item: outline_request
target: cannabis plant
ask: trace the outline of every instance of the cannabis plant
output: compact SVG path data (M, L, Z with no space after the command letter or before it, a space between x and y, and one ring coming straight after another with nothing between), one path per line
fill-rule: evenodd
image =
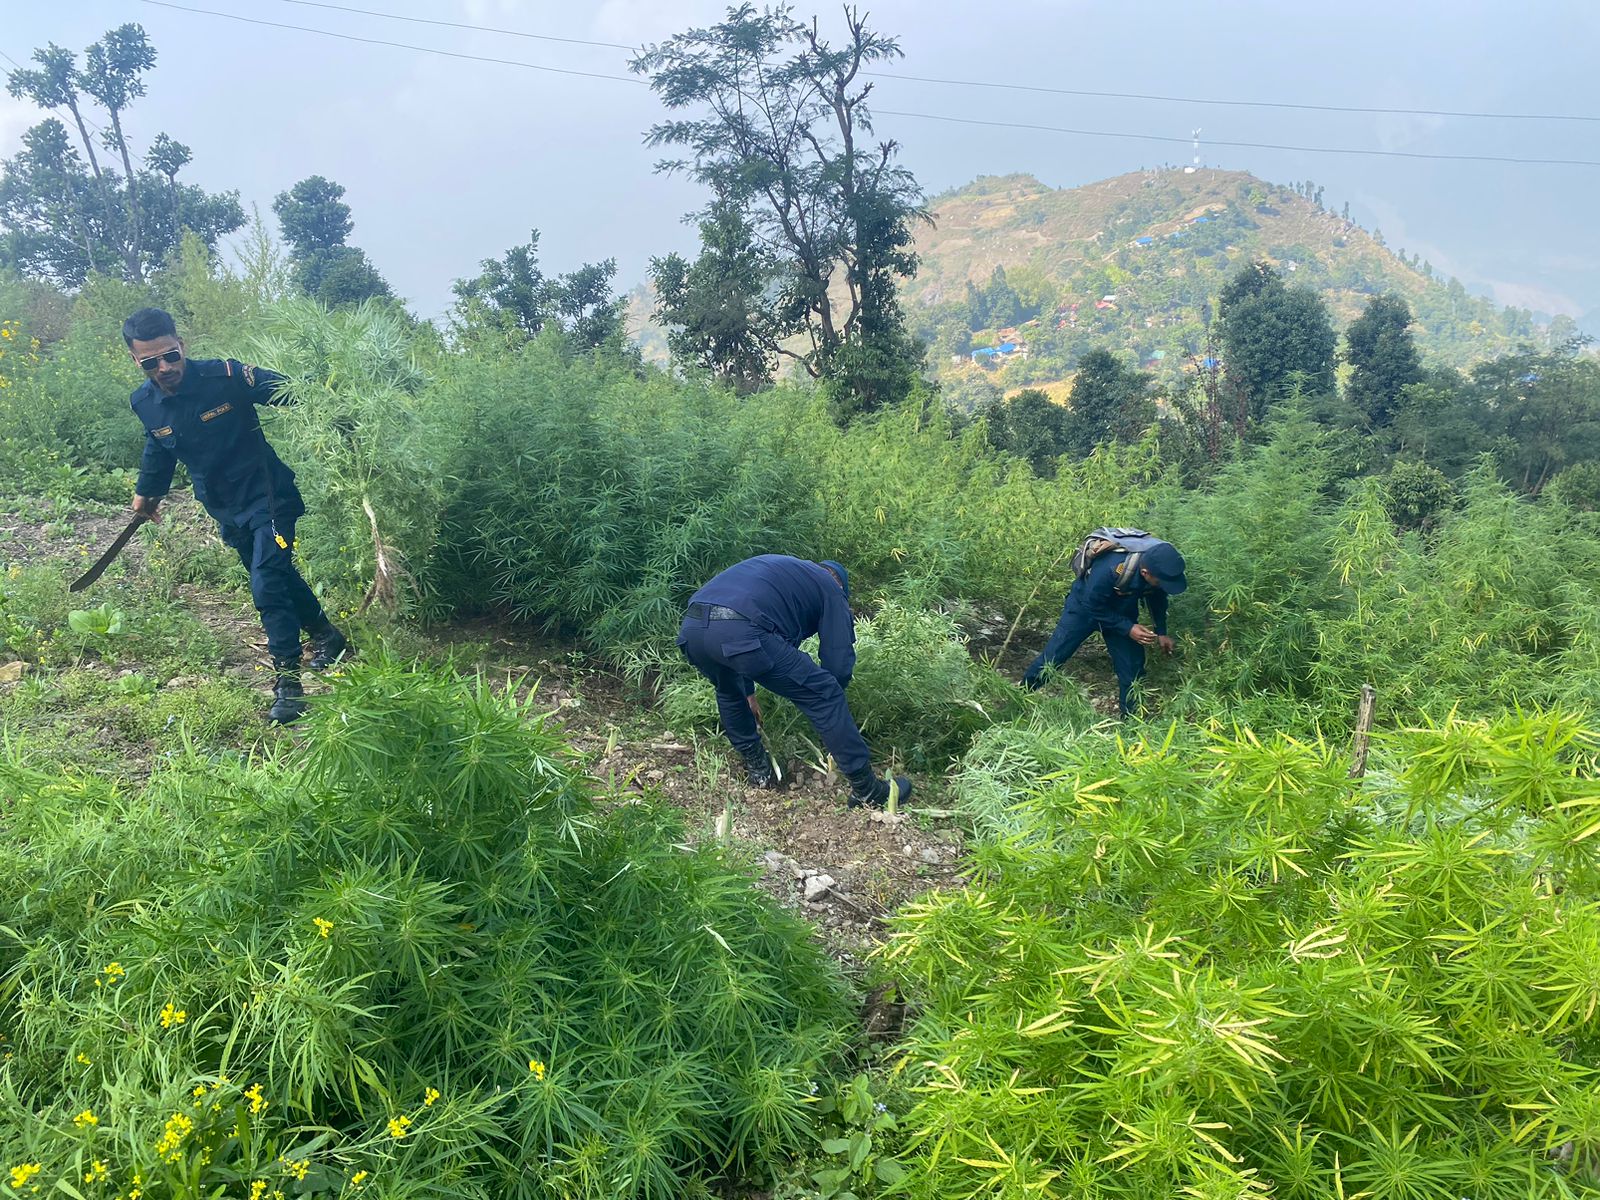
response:
M721 1180L755 1179L807 1142L814 1090L825 1085L849 1023L842 981L798 920L782 913L712 850L687 846L674 813L649 801L600 799L535 707L452 675L379 660L356 668L308 721L308 749L257 765L187 756L139 788L0 765L8 802L0 868L9 885L0 899L0 1160L18 1193L37 1186L72 1196L356 1195L468 1197L678 1197Z
M1012 781L1011 830L978 849L970 887L925 898L903 910L884 956L920 1008L901 1061L918 1101L903 1121L907 1195L934 1197L1390 1197L1492 1200L1600 1194L1600 873L1600 790L1595 783L1600 731L1571 713L1534 712L1416 726L1384 738L1379 769L1353 784L1338 748L1282 733L1151 731L1125 742L1095 735L1053 750L1054 772L1033 784L1015 780L1011 746L990 734L970 755L964 773Z

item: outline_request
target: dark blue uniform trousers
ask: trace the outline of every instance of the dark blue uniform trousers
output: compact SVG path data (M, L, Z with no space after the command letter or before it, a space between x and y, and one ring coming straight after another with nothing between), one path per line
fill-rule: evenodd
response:
M325 619L321 605L298 571L293 560L294 520L278 520L277 531L290 544L288 549L277 544L272 523L264 519L257 527L219 522L219 531L224 541L236 551L249 575L252 597L267 635L269 653L278 660L298 660L301 655L301 630L320 626Z
M1119 707L1123 716L1138 715L1139 703L1132 686L1143 674L1145 663L1145 649L1130 637L1097 622L1091 614L1072 604L1069 600L1055 629L1043 650L1023 675L1024 686L1038 688L1045 667L1058 667L1068 659L1091 634L1099 630L1102 634L1119 682Z
M850 777L870 767L870 751L849 710L844 690L836 678L781 638L743 619L685 618L679 631L679 646L690 663L713 684L722 725L734 749L747 759L761 755L762 741L747 699L752 681L793 702L811 724L843 774Z

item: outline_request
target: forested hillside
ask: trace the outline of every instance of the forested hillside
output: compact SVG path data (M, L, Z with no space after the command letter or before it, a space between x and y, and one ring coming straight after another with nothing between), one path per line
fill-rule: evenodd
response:
M1526 311L1500 308L1435 271L1430 263L1350 221L1316 183L1277 186L1240 171L1168 169L1135 172L1075 188L1051 189L1029 175L991 176L929 200L936 223L918 230L919 271L904 291L913 322L930 343L929 367L956 388L974 349L996 346L1007 328L1027 347L1027 359L1006 355L993 382L1006 389L1063 378L1086 350L1097 346L1117 349L1158 373L1176 372L1204 353L1209 310L1223 281L1244 262L1262 259L1321 296L1340 324L1354 318L1372 294L1404 297L1416 318L1415 337L1422 350L1438 364L1465 367L1547 334Z

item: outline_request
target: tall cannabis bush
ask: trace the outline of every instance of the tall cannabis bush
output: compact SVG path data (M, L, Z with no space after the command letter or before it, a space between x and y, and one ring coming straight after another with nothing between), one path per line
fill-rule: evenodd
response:
M1382 480L1366 479L1341 497L1331 490L1327 456L1315 426L1292 414L1278 424L1269 443L1228 467L1203 492L1161 493L1154 522L1187 555L1191 587L1172 607L1172 622L1193 662L1168 710L1207 720L1222 711L1261 716L1272 725L1333 728L1347 724L1362 683L1376 685L1384 711L1400 721L1451 711L1486 712L1510 703L1591 705L1600 694L1596 633L1600 633L1600 521L1553 498L1532 500L1510 493L1487 463L1463 479L1463 503L1426 532L1401 533L1393 524Z
M461 449L459 424L431 393L417 358L417 337L394 308L371 300L351 309L330 312L315 301L299 297L273 305L253 347L261 363L289 377L290 404L263 414L272 439L282 438L281 453L297 473L310 513L300 538L311 579L393 605L428 598L420 589L433 555L448 479Z
M569 360L554 339L543 339L512 357L466 357L440 383L441 402L454 414L469 447L442 532L444 559L437 577L441 594L462 603L504 606L521 618L568 629L613 652L669 644L689 595L700 583L731 563L760 552L802 552L817 518L803 464L794 454L790 429L764 406L709 387L681 383L656 372L644 376L596 358Z
M1281 734L1156 735L1123 745L1097 736L1051 751L1059 769L1036 786L1013 786L1013 829L978 849L973 885L916 902L901 914L886 956L921 1011L903 1053L916 1104L905 1119L909 1196L1267 1197L1306 1200L1353 1196L1506 1200L1600 1194L1600 788L1595 782L1600 730L1568 714L1539 712L1418 727L1393 736L1365 787L1347 781L1343 754ZM986 740L967 762L968 774L1009 771L1009 748Z
M451 676L378 663L359 667L311 722L309 752L262 768L194 760L176 763L139 792L87 778L57 778L6 765L0 901L0 1161L21 1193L34 1184L66 1194L191 1198L225 1195L521 1197L678 1197L721 1179L754 1177L802 1143L811 1126L810 1097L843 1039L849 1014L838 974L798 922L767 901L712 851L688 848L672 812L645 802L598 805L568 750L528 706Z

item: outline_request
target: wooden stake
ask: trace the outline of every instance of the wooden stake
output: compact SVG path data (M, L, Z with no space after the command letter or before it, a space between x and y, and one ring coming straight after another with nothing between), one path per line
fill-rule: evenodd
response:
M1353 761L1348 773L1348 779L1359 780L1364 777L1369 747L1370 733L1374 717L1376 694L1372 684L1362 684L1353 745Z

